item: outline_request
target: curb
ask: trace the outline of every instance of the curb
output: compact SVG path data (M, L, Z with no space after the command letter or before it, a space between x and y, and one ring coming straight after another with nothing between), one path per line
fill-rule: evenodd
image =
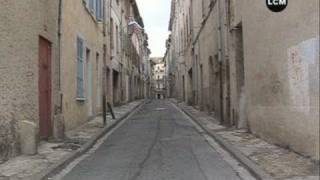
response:
M131 110L119 118L113 123L110 126L106 127L100 132L94 136L86 143L79 149L72 153L68 155L63 159L59 162L56 163L52 165L48 168L30 178L33 180L47 180L51 174L52 175L58 172L64 168L74 160L86 152L95 145L98 140L113 129L121 122L127 118L130 115L136 112L136 110L146 103L146 100L144 100L139 104L137 105Z
M188 116L198 125L210 136L213 138L226 150L235 158L244 165L245 168L256 178L260 180L274 180L274 178L254 162L245 155L233 145L224 139L219 135L215 133L211 132L210 132L198 121L196 117L176 103L170 100L172 104L174 104L180 109Z

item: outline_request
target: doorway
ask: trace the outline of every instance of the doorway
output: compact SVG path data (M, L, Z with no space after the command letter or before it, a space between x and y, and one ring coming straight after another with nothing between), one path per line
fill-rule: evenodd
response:
M245 110L245 104L246 102L244 89L245 83L244 59L243 50L243 38L242 25L240 24L236 29L234 33L235 33L235 44L236 50L235 48L236 67L237 95L237 99L238 105L237 109L239 109L233 114L233 118L234 124L232 125L236 125L239 128L247 128L247 122Z
M94 116L93 115L93 110L92 93L93 93L92 90L93 83L92 74L92 63L90 59L90 55L91 55L90 49L86 49L86 59L87 75L87 101L88 113L88 117Z
M203 82L204 84L203 79L204 81L203 76L203 66L201 63L200 68L200 88L199 92L200 102L199 107L200 105L200 110L203 111L204 109L205 102L204 101L204 87Z
M213 58L211 55L209 58L209 99L208 97L209 102L209 106L210 106L208 110L209 112L210 113L215 112L215 97L214 99L215 91L214 87L215 79L214 62Z
M38 81L39 95L39 122L40 138L44 138L45 139L49 138L52 134L51 110L51 43L47 40L41 37L39 37L39 77Z
M191 67L190 70L188 72L188 85L189 83L188 92L188 100L187 104L189 105L193 105L194 101L194 97L193 88L194 90L193 86L192 69Z
M118 72L114 70L113 71L113 104L115 105L119 105L119 72Z
M186 95L185 90L185 77L183 74L182 78L182 82L183 96L183 101L187 100L185 98Z

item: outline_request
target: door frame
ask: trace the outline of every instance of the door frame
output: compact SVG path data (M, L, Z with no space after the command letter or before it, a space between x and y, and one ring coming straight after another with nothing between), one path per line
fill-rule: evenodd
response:
M47 139L53 135L52 113L52 83L52 73L51 75L52 69L52 43L48 40L45 38L41 36L39 36L38 45L38 74L39 72L38 81L38 94L39 100L38 98L39 112L39 135L41 139ZM48 63L46 64L47 66L46 74L47 76L41 74L43 73L41 68L43 62L41 61L42 57L41 51L42 47L42 45L46 45L48 46L47 59ZM47 77L45 85L47 85L46 90L48 91L47 96L43 101L43 97L44 98L42 93L41 93L43 85L41 85L42 82L44 77ZM46 101L47 109L41 109L46 106L41 103ZM46 112L42 112L42 110L45 110ZM43 113L47 114L43 116Z

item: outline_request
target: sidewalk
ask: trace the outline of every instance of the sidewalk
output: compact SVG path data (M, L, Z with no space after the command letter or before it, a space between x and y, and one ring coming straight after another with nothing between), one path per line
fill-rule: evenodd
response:
M203 128L234 156L246 165L250 171L260 170L275 179L288 180L319 180L319 165L316 164L311 160L289 150L270 144L263 140L258 138L244 130L230 129L220 125L218 121L204 112L200 112L192 107L188 106L184 103L178 103L175 99L170 100L177 105ZM248 167L248 163L252 167Z
M114 107L114 113L117 119L113 121L110 115L107 116L107 127L103 127L103 119L101 115L95 118L76 129L66 133L66 139L62 142L41 142L38 148L38 154L34 156L26 156L22 155L14 158L0 165L0 180L32 180L37 179L45 175L59 166L66 163L90 148L90 142L94 143L98 139L101 134L101 136L105 133L102 131L107 131L109 126L111 128L125 116L130 112L131 112L137 107L145 101L141 100L135 101L119 107Z

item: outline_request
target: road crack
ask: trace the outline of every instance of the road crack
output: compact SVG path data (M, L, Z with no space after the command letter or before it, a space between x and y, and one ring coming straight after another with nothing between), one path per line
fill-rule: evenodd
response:
M143 170L146 163L149 159L151 156L152 152L154 149L159 140L160 132L160 119L161 119L160 117L157 121L157 125L156 132L155 136L150 147L149 147L146 155L140 163L139 162L138 168L139 168L137 172L132 176L133 177L129 179L131 180L136 180L141 174L142 170Z

